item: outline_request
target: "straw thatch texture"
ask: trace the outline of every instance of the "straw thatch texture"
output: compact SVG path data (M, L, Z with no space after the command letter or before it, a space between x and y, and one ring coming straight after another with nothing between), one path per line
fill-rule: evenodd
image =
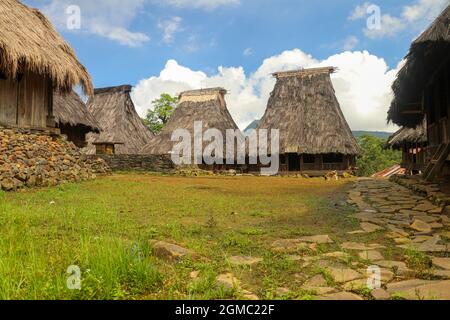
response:
M280 129L280 153L319 154L335 153L349 155L355 155L359 154L359 148L340 108L330 77L330 73L334 72L334 68L318 68L301 71L293 71L274 74L277 80L274 90L271 94L265 114L258 125L258 129Z
M53 98L53 110L55 118L55 121L61 125L69 125L73 127L80 126L86 127L86 131L90 131L100 133L100 126L98 122L88 110L84 102L80 98L76 92L72 91L71 93L64 95L65 94L54 93Z
M440 66L442 62L449 59L450 53L450 4L431 25L428 29L423 32L412 44L406 59L406 63L398 73L397 78L392 87L395 96L388 113L388 120L400 125L413 128L418 125L423 118L423 115L417 114L405 114L404 111L408 109L408 105L420 105L422 101L422 93L426 85L436 69Z
M388 139L387 146L396 149L401 149L404 143L412 143L410 144L419 143L427 143L427 132L426 121L424 120L420 125L415 128L410 128L404 127L399 130L395 133Z
M86 152L89 154L95 154L95 147L92 143L99 143L103 142L110 143L123 143L116 146L116 154L139 154L139 152L150 140L154 135L139 116L136 111L130 96L131 86L129 85L98 89L94 90L94 95L87 103L88 109L99 123L102 130L101 135L93 134L89 134L87 139L89 143Z
M202 121L203 131L214 128L221 131L225 140L227 129L239 130L236 124L227 109L224 97L226 90L219 88L208 89L189 91L181 93L179 98L180 102L166 126L159 135L155 136L143 150L143 153L158 155L167 155L173 150L173 146L178 142L171 142L172 133L178 129L184 129L191 133L192 140L192 147L194 136L194 121ZM210 143L207 142L203 144L205 146ZM240 134L244 142L244 137Z
M55 88L63 92L70 92L74 85L81 85L86 94L92 95L93 90L90 76L84 66L79 63L73 50L56 31L46 17L36 9L31 9L16 0L0 0L0 70L10 78L14 78L17 73L33 72L51 78Z

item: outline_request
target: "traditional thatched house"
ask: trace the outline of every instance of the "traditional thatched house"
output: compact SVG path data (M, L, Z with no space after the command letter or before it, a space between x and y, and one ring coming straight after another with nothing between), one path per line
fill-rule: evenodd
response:
M52 97L54 89L63 93L71 92L74 85L80 84L88 95L92 93L91 79L86 70L78 61L73 50L55 30L49 21L37 10L29 8L16 0L1 0L0 5L0 126L52 130L55 126Z
M226 137L226 129L238 130L239 136L245 147L245 139L228 111L225 100L226 90L222 88L210 88L205 89L182 92L179 97L179 103L174 113L165 127L159 135L155 136L143 150L143 153L157 155L170 155L176 142L171 142L172 133L178 129L183 129L188 131L192 138L192 147L194 144L194 122L202 122L202 128L203 132L209 129L217 129L222 133L224 140ZM226 163L226 147L224 146L223 162ZM225 167L217 164L214 168L219 169ZM194 159L194 155L192 150L192 159ZM210 142L204 143L204 146Z
M274 73L277 81L269 100L267 109L259 124L257 129L280 129L280 163L281 171L310 171L310 173L334 170L347 170L354 166L356 156L359 152L359 148L345 119L337 100L330 76L336 70L330 67Z
M83 148L87 146L86 136L88 132L100 133L100 126L94 117L88 110L85 104L73 90L71 93L64 95L56 93L53 96L54 114L56 123L56 127L60 129L61 133L67 136L68 140L73 142L78 148Z
M428 143L427 152L431 157L425 161L427 165L424 171L424 179L434 180L450 174L450 47L450 6L448 6L426 31L413 42L407 56L405 65L399 72L396 80L393 85L394 98L388 114L388 119L399 125L414 128L426 117L427 125L427 137Z
M96 152L102 154L138 154L143 147L147 144L154 135L139 116L136 111L130 95L131 88L130 84L121 86L95 89L93 97L87 103L88 109L100 125L102 132L99 134L89 134L87 139L89 144L86 150L87 154L95 154Z
M426 166L426 154L427 140L426 121L423 121L420 125L415 128L410 128L404 127L395 133L388 139L387 146L396 150L402 150L402 161L401 166L406 169L408 173L416 174L422 172Z

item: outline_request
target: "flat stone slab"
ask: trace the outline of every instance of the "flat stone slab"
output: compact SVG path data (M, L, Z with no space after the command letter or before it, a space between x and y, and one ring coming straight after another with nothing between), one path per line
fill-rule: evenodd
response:
M337 293L329 294L318 297L317 300L322 300L341 301L360 300L364 300L364 299L357 295L349 292L339 292Z
M302 242L298 239L279 239L281 240L277 240L272 243L272 249L273 251L282 252L291 252L296 251L300 249L309 249L308 244L304 242Z
M338 292L338 290L332 287L302 287L302 289L313 292L316 295L320 295L318 296L329 294Z
M162 241L151 241L150 243L156 256L166 259L171 260L178 261L186 257L193 257L197 255L194 252L190 250L177 245Z
M303 287L326 287L327 285L327 283L324 277L322 277L324 276L319 274L319 275L314 276L308 280L303 284Z
M389 300L391 297L391 295L385 290L381 288L377 289L375 289L371 291L371 293L372 297L376 300Z
M410 226L411 229L424 233L431 233L432 231L432 227L427 223L419 219L415 219L413 223Z
M384 260L384 258L380 252L375 250L369 250L367 251L359 252L359 256L361 259L373 261L382 260Z
M321 255L324 257L330 258L343 259L349 258L351 256L348 253L340 251L336 251L336 252L325 253Z
M227 273L219 275L216 279L216 282L217 286L221 287L226 290L231 290L239 287L239 280L232 275L234 274L228 273Z
M312 236L307 236L299 238L298 241L301 242L313 243L322 244L333 243L334 241L327 235L316 235Z
M432 260L433 264L438 267L443 269L450 270L450 258L444 258L434 257ZM449 289L450 291L450 288Z
M415 300L450 300L450 280L437 281L433 281L419 280L409 280L397 283L389 284L387 287L387 291L392 294L397 294L406 299Z
M350 242L346 242L341 245L341 247L344 249L348 250L365 251L376 249L386 248L384 246L377 244L371 244L367 245L362 243Z
M252 266L257 264L263 261L263 259L262 258L258 258L247 256L233 256L229 258L230 263L236 265L243 265Z
M376 232L377 231L383 230L385 229L375 224L367 222L362 222L360 225L362 229L363 230L368 233Z
M424 203L419 205L413 208L414 211L420 211L427 212L433 210L435 210L439 207L434 206L431 202L426 202Z
M343 283L358 279L360 279L364 277L363 275L359 273L354 270L349 268L329 267L327 269L330 274L336 283Z

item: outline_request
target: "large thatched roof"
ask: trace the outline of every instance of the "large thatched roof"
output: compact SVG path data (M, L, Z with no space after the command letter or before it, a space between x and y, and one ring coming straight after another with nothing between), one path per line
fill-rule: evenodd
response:
M147 146L143 149L143 153L159 155L165 155L170 153L177 142L171 142L172 133L178 129L184 129L190 132L192 139L194 139L194 121L202 121L203 131L213 128L218 129L222 133L225 140L227 129L239 130L237 126L227 109L224 97L227 91L222 88L211 88L209 89L187 91L180 94L179 103L174 113L165 127L160 134L154 137ZM241 140L245 141L243 135Z
M330 75L336 69L329 67L274 73L277 80L274 90L271 94L265 114L258 125L258 129L280 129L280 153L328 154L335 153L355 155L359 153L359 148L342 112L331 81Z
M73 50L57 32L45 16L36 9L31 9L16 0L0 0L0 69L3 73L12 78L19 72L31 71L46 76L52 79L54 86L61 91L70 92L74 85L81 84L86 94L93 94L91 79L84 66L79 63Z
M421 124L414 128L403 127L395 133L388 139L387 146L396 149L402 148L403 143L427 143L427 133L426 120L423 120Z
M131 89L131 85L123 85L123 86L95 89L93 97L87 103L88 109L99 123L102 130L101 135L93 134L89 134L87 139L89 144L87 148L86 152L91 154L95 152L95 147L91 144L94 142L123 143L116 147L116 154L139 154L139 152L150 140L153 136L153 134L136 112L135 108L130 96Z
M422 93L425 86L429 81L434 72L441 64L444 60L448 60L450 55L450 4L431 25L428 29L423 32L412 44L406 59L406 64L401 68L393 85L393 89L395 97L390 108L388 115L388 119L397 124L414 128L418 125L423 118L423 114L411 112L413 110L418 108L421 104Z
M86 127L86 131L90 131L100 133L100 126L98 122L88 110L84 102L80 98L76 92L72 91L71 93L67 94L54 93L53 98L53 110L56 122L63 125L69 125L73 127L80 126Z

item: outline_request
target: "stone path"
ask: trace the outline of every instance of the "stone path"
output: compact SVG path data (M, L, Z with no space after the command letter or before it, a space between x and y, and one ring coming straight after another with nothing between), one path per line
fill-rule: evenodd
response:
M374 265L382 268L382 274L386 270L394 271L393 275L386 274L387 281L382 281L383 287L377 290L372 291L373 298L378 299L400 298L411 299L449 299L450 293L449 268L450 270L450 245L448 237L450 225L448 217L442 212L442 208L436 206L426 199L399 185L385 180L360 179L349 193L348 203L356 206L359 211L355 216L360 222L362 230L357 230L349 234L382 232L384 236L392 242L392 246L399 251L402 258L397 261L385 260L383 254L378 250L372 250L376 247L383 248L383 244L345 243L341 246L348 250L357 250L361 259L368 260ZM421 270L415 270L414 264L418 264ZM369 227L363 227L365 223L370 223Z
M423 197L417 195L408 189L395 183L386 180L366 179L358 179L348 194L348 203L355 206L358 211L353 215L358 221L358 227L348 233L348 240L339 244L327 235L315 235L289 239L278 239L271 244L271 250L276 254L282 255L299 266L299 271L291 282L297 284L299 289L310 294L316 300L354 300L373 299L377 300L400 299L450 299L450 219L442 210ZM231 271L218 275L216 285L226 290L235 290L244 299L255 300L260 299L257 295L247 290L246 285ZM151 243L155 254L168 260L177 261L185 257L196 256L193 252L173 244L155 241ZM244 256L231 256L226 260L230 267L256 268L264 259L260 257ZM291 298L293 293L289 288L281 287L274 290L275 298ZM369 277L375 273L379 278L379 283L374 283ZM195 280L199 275L199 271L192 271L190 277ZM376 239L366 241L361 239ZM308 269L313 272L303 272Z

